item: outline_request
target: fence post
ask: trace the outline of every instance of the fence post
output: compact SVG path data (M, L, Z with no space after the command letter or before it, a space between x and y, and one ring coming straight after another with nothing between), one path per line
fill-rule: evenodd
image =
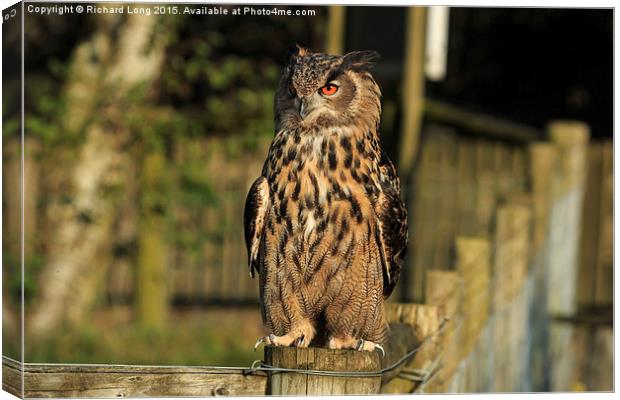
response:
M549 391L550 360L549 355L549 318L547 308L547 276L546 267L549 254L549 227L552 202L551 193L551 186L556 160L556 150L554 145L546 141L531 143L529 150L530 168L529 174L531 182L532 200L532 218L533 222L532 255L531 264L533 281L532 286L533 293L530 304L530 315L531 327L530 336L532 341L529 353L529 379L531 391Z
M326 52L329 54L339 55L344 53L345 30L346 10L345 6L337 6L333 5L328 7L328 23L326 47Z
M389 323L389 335L383 346L385 350L385 357L379 357L379 353L351 350L333 350L324 348L266 347L264 357L266 364L272 367L299 370L330 371L341 372L338 376L329 376L301 371L269 371L268 394L277 395L315 395L338 394L378 394L382 386L394 381L400 381L397 377L409 367L429 367L437 348L428 340L436 334L443 319L443 313L436 307L418 304L392 303L386 306ZM405 393L414 389L411 381L394 383L385 388L387 393ZM350 372L370 372L369 376L346 376ZM419 356L423 357L418 364ZM403 362L405 356L410 357Z
M463 281L463 298L462 307L464 316L461 343L461 360L467 359L470 354L476 352L476 346L488 320L490 307L491 259L491 244L488 238L459 236L456 240L456 268ZM479 383L485 380L481 375L490 375L487 358L476 355L469 360L468 367L464 371L464 385L463 390L469 392L480 392L485 391L486 387L478 387Z
M165 325L169 311L166 254L166 246L164 238L165 228L164 213L159 209L165 207L164 201L154 195L161 188L165 167L165 156L160 152L151 152L145 156L142 167L142 196L143 200L141 220L138 229L137 285L136 308L138 321L143 325L150 328L160 328Z
M351 350L335 350L320 348L274 347L268 345L265 349L265 363L277 368L287 368L303 370L373 372L381 370L380 355L376 352L371 352ZM361 377L335 377L292 372L273 372L269 373L268 388L268 395L323 395L346 394L379 394L381 383L381 376Z
M450 390L450 385L460 360L461 335L463 322L462 309L462 279L457 271L428 270L426 281L426 304L437 306L447 319L442 328L442 332L438 339L441 353L441 363L440 368L434 380L425 387L428 392L446 392Z
M444 313L441 307L424 304L408 303L391 303L386 305L387 317L390 324L392 338L397 339L403 335L397 335L394 328L398 325L408 326L410 331L413 331L418 347L414 358L405 363L402 368L383 375L381 394L402 394L425 390L425 385L432 379L438 368L437 362L441 349L439 345L439 339L441 326L445 319ZM397 350L390 361L386 362L382 360L382 365L390 365L395 361L400 358ZM413 374L420 380L409 379Z
M410 7L407 11L407 17L403 84L402 95L402 101L404 105L401 134L401 141L399 159L399 169L405 178L404 182L409 183L409 179L419 147L420 131L424 106L424 86L425 82L424 63L425 34L426 24L426 7Z
M549 136L557 151L557 161L552 184L552 202L549 238L550 249L547 267L548 277L547 283L548 309L551 315L573 315L577 308L577 287L579 236L581 231L581 217L585 186L587 149L589 137L589 129L586 124L575 121L553 121L548 126ZM572 326L559 322L552 322L550 328L551 372L551 390L556 391L570 390L571 386L575 354L565 350L571 346L574 330Z
M529 207L510 202L498 208L496 212L495 243L492 277L493 346L497 349L502 349L495 352L493 358L493 391L518 391L523 390L520 377L525 373L525 358L520 354L526 354L525 347L528 326L527 311L527 278L530 255L530 226L531 211Z

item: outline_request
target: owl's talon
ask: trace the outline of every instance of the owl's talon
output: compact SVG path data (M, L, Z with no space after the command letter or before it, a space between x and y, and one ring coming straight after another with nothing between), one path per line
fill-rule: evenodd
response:
M270 345L274 344L275 335L271 334L270 335L261 337L257 340L254 346L254 352L259 347L261 343L264 343L266 345Z
M381 353L382 357L385 357L385 351L383 347L379 344L369 341L367 341L363 339L359 339L357 342L355 349L359 351L378 351Z
M301 336L295 340L294 346L296 347L300 347L303 346L304 342L304 337L303 335Z
M265 337L260 337L256 342L254 346L254 350L255 352L260 345L265 339Z
M381 353L382 358L386 357L385 356L385 351L383 347L384 346L378 345L380 344L375 344L375 350L379 350Z

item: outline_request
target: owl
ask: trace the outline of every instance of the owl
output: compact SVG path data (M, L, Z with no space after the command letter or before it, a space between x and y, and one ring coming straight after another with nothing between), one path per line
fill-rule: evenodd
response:
M381 111L381 91L369 70L378 56L374 51L357 51L341 56L323 54L295 45L288 50L287 59L275 96L275 134L260 176L249 189L244 212L245 239L248 251L250 275L259 274L261 314L264 325L270 334L259 339L256 344L305 347L311 346L385 352L382 347L388 332L384 302L393 290L401 270L407 247L407 213L400 196L400 183L394 166L380 146L378 129Z

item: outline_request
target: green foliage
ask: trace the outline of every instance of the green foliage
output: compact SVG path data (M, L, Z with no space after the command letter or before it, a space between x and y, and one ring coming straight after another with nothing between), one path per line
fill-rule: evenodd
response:
M2 255L3 261L3 266L5 270L4 279L8 280L4 284L8 290L8 294L12 301L18 304L21 302L22 279L20 258L6 251ZM39 284L37 279L45 263L44 255L38 254L29 254L26 258L24 265L25 268L23 286L25 303L30 304L37 294L39 289Z
M204 173L201 163L191 161L180 165L180 179L179 183L180 189L179 203L190 208L195 207L218 206L218 197L210 181L210 177Z
M63 88L68 72L68 63L62 61L55 57L51 57L45 64L43 71L29 71L24 84L25 95L25 105L24 126L25 134L39 139L44 146L53 149L57 146L74 146L80 143L81 133L68 130L63 128L63 119L66 115L67 111Z
M6 138L11 136L20 134L20 117L12 117L3 119L3 137Z

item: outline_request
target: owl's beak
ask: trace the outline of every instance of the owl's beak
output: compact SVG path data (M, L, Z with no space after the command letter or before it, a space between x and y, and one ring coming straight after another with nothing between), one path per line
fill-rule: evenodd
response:
M294 97L294 105L296 109L302 118L306 117L305 116L305 112L307 111L307 107L303 98L298 97Z
M298 110L301 117L304 118L308 115L309 115L313 108L313 103L311 97L302 97L300 98L296 98L296 105Z

